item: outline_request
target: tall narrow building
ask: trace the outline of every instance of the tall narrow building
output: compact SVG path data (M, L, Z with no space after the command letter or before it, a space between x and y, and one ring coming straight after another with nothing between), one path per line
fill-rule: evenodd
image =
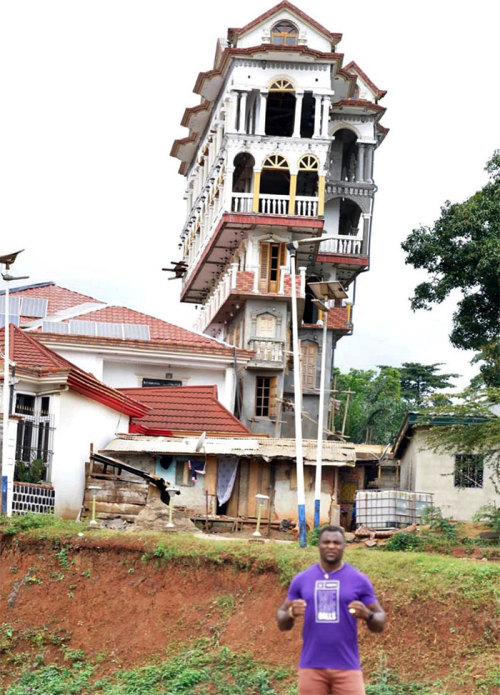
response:
M235 412L252 431L276 437L294 437L293 397L294 393L293 350L300 350L303 397L303 433L306 438L316 439L323 321L328 320L327 369L331 373L335 342L352 332L353 287L358 273L368 270L374 191L374 153L388 132L379 122L385 110L378 102L384 95L354 61L343 67L344 55L336 51L342 35L331 32L286 0L239 29L228 29L227 40L218 40L213 68L199 74L194 90L202 98L199 104L185 110L181 124L189 129L189 135L174 142L171 154L181 160L180 172L186 179L187 219L181 234L182 261L176 267L182 278L181 301L193 303L199 307L196 329L233 345L254 350L256 354L238 378L235 401ZM338 299L327 315L316 307L309 282L336 281L345 289L346 299ZM287 244L299 240L296 283L298 297L299 345L292 345L291 316L292 281ZM326 241L307 243L307 239L323 236ZM325 398L325 411L330 407L330 398Z

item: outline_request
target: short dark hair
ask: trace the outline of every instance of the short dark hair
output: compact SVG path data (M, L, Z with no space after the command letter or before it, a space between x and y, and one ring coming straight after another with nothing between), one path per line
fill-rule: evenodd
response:
M318 543L321 539L322 535L326 532L336 532L341 534L345 542L345 533L343 528L338 526L332 525L327 525L322 527L319 533L318 538Z

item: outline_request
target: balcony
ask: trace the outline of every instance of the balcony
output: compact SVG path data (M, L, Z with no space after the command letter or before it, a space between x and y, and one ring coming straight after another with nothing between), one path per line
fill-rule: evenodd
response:
M256 354L252 361L251 365L261 367L266 366L272 368L282 368L284 363L285 349L284 341L266 338L253 338L249 340L249 348L256 351Z
M284 195L262 194L259 197L259 213L264 214L289 215L290 196ZM295 199L295 208L294 215L305 217L316 217L318 214L318 197L298 196ZM231 210L238 213L253 213L253 193L234 193L233 191Z
M348 255L363 255L363 240L362 236L330 235L332 238L321 243L321 253L326 253Z

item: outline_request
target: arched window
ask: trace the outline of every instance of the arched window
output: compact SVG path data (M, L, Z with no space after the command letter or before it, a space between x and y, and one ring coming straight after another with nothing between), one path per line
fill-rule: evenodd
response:
M281 45L294 46L298 44L298 30L296 26L290 22L285 20L282 20L273 26L271 33L271 40L273 45Z
M357 137L354 132L346 128L336 131L332 145L333 177L335 180L348 181L352 181L356 180L357 144Z
M294 85L286 78L278 78L273 82L269 88L269 93L267 98L265 131L266 135L271 135L287 137L292 136L294 127L295 107L296 102Z
M274 154L267 157L263 165L260 182L259 211L261 212L275 214L287 214L288 210L288 198L290 191L290 175L288 162L282 155Z
M316 197L318 194L318 183L319 161L315 156L307 154L303 156L299 161L298 167L297 188L296 192L298 196L303 196Z

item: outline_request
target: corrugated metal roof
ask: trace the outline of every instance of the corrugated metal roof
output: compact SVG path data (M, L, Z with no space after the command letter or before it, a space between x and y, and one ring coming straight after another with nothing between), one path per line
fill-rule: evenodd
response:
M102 451L106 453L118 453L181 454L185 455L190 454L226 455L231 454L259 458L269 461L273 459L295 459L296 449L295 439L243 438L206 438L200 451L195 450L200 439L193 437L180 438L160 437L152 437L140 435L119 435L108 444ZM328 441L324 441L322 463L326 466L338 466L349 465L354 466L356 459L354 444ZM303 453L305 465L316 465L316 440L303 440Z

